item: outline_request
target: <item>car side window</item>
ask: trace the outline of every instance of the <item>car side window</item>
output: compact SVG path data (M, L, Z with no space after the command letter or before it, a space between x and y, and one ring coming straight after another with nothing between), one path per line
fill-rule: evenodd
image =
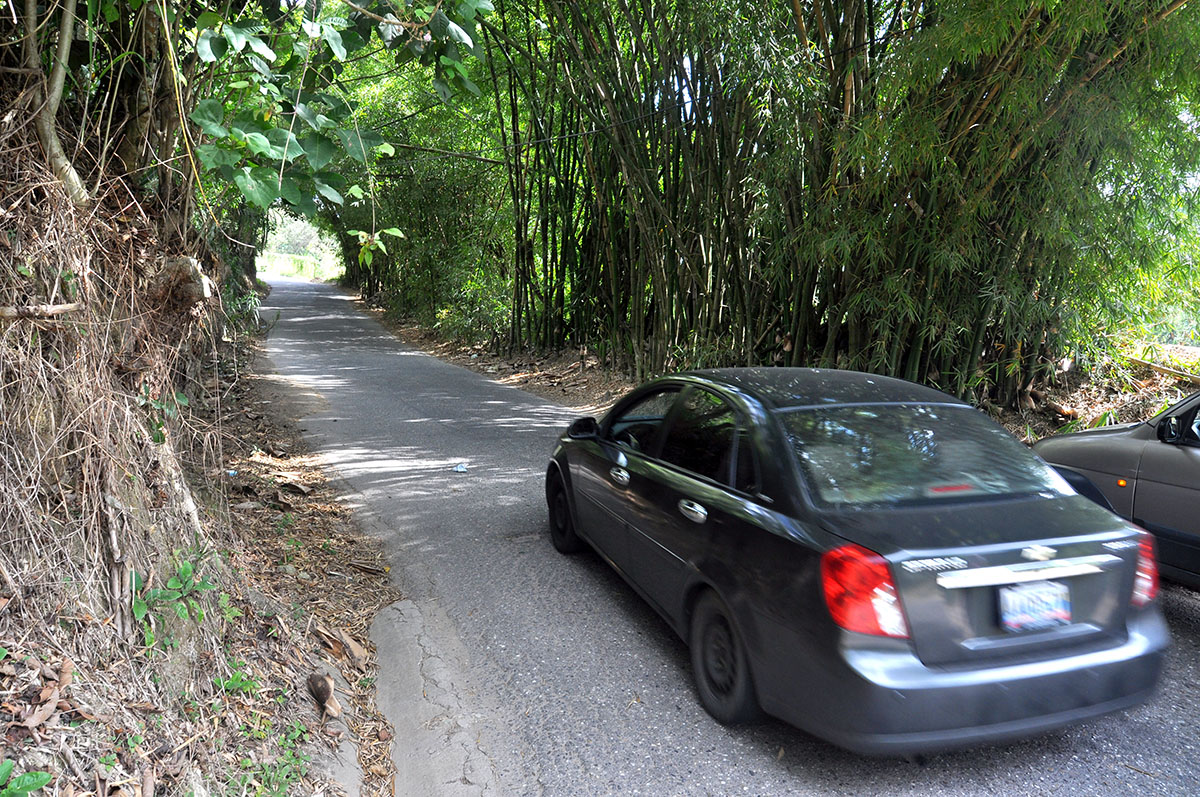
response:
M609 438L620 445L635 451L648 451L653 443L654 439L666 416L678 396L678 388L671 388L652 393L636 401L624 410L610 423Z
M685 396L668 430L661 455L662 459L694 473L729 485L733 465L734 443L737 430L736 417L731 407L714 394L697 389Z

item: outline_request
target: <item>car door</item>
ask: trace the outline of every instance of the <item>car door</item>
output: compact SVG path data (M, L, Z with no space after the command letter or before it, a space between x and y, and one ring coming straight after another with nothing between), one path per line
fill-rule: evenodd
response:
M1164 416L1158 424L1165 424L1168 417L1179 417L1183 438L1175 443L1151 439L1144 449L1135 487L1133 520L1158 536L1159 558L1163 565L1200 575L1200 401L1194 401L1180 413Z
M641 501L645 508L631 516L629 535L629 572L646 596L675 623L681 620L684 590L689 577L712 543L712 535L726 532L735 519L744 516L743 506L757 481L753 450L746 427L730 403L710 391L694 387L683 395L669 418L658 456L643 461Z
M679 394L679 385L658 386L633 397L614 409L601 428L598 440L588 446L585 454L571 461L571 476L578 498L576 505L578 528L617 569L625 571L627 563L627 523L631 513L637 512L636 496L640 477L634 476L644 471L645 451L656 445L661 426Z

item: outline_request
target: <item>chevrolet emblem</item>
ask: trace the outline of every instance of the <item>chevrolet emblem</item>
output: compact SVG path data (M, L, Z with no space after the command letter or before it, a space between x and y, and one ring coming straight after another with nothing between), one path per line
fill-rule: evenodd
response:
M1055 557L1057 553L1056 549L1047 546L1039 545L1033 545L1022 550L1021 553L1022 558L1033 561L1046 561Z

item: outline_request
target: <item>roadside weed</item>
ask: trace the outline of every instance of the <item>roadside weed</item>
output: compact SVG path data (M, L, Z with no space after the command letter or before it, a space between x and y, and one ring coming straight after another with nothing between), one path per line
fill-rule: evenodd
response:
M28 772L12 778L12 773L15 766L14 762L10 760L2 760L0 764L0 797L22 797L44 787L52 780L52 776L45 772Z

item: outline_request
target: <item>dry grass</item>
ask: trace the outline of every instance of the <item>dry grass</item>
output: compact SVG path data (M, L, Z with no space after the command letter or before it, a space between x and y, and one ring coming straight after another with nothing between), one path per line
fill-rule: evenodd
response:
M82 211L69 203L45 167L30 130L9 113L0 122L0 307L79 303L79 309L51 317L0 320L0 760L14 760L17 772L49 772L45 794L106 795L338 793L306 756L337 745L347 734L363 741L364 768L373 773L363 793L391 794L388 729L373 709L373 658L364 641L372 606L393 597L377 552L359 538L310 462L295 454L269 455L265 439L280 440L270 426L244 427L243 402L255 400L245 355L224 342L225 321L215 300L181 299L178 284L162 279L169 261L148 217L122 182L102 184L94 207ZM304 688L306 676L322 670L342 672L350 684L344 730L321 715ZM275 485L270 511L229 510L226 473L242 473L234 487ZM270 519L286 505L299 530L283 538ZM275 566L288 556L312 578L302 580ZM288 493L297 479L312 491ZM326 541L337 555L323 556Z

